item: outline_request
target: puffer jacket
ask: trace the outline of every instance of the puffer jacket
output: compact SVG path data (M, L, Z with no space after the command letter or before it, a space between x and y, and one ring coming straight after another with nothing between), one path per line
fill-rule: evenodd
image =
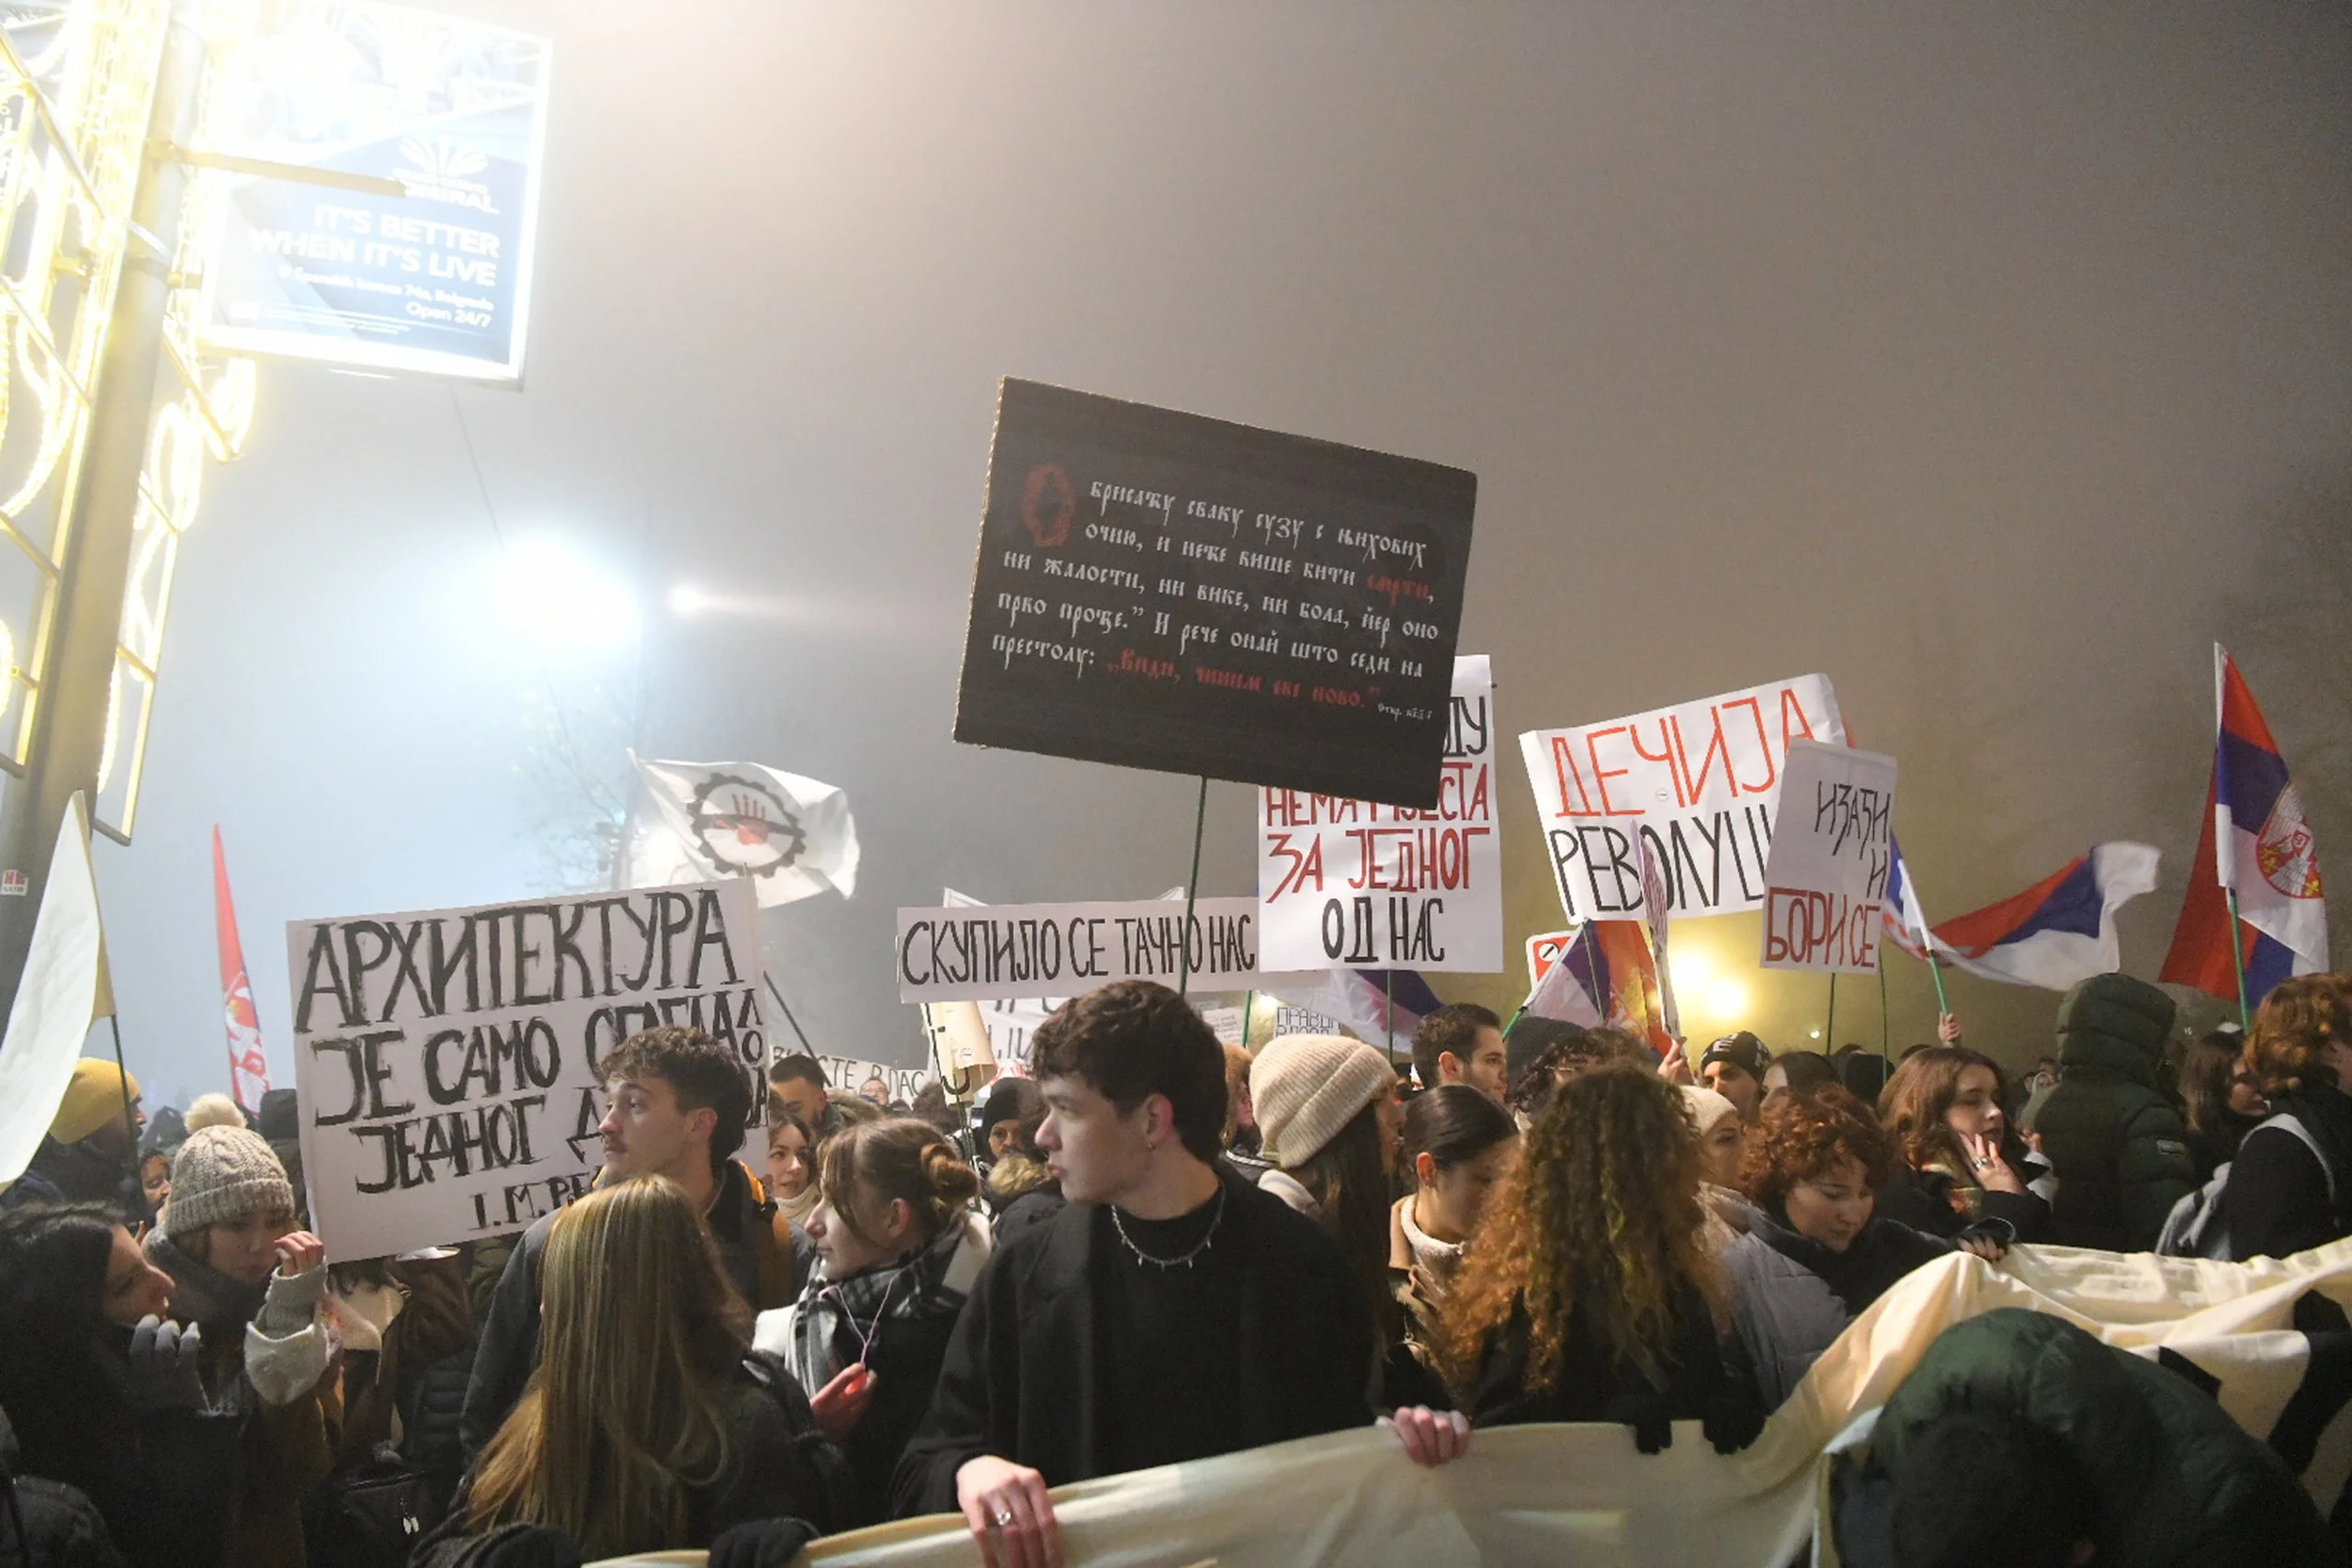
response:
M1938 1417L1959 1411L2007 1414L2052 1435L2069 1450L2100 1499L2096 1561L2149 1568L2256 1568L2340 1563L2345 1560L2301 1484L2276 1454L2238 1427L2209 1393L2178 1373L2107 1345L2057 1316L2005 1307L1960 1323L1942 1332L1886 1404L1860 1465L1844 1461L1835 1489L1838 1553L1852 1568L1890 1568L1896 1562L1886 1525L1893 1482L1909 1445Z
M1721 1256L1730 1284L1733 1325L1767 1413L1782 1404L1815 1363L1860 1312L1912 1269L1952 1251L1952 1242L1875 1215L1842 1254L1791 1230L1781 1216L1758 1210L1747 1231L1725 1247Z
M2174 1003L2153 985L2114 973L2084 981L2063 999L2056 1018L2063 1077L2038 1111L2034 1125L2059 1181L2051 1223L2051 1238L2063 1245L2132 1253L2152 1248L2171 1208L2198 1184L2183 1118L2156 1085L2156 1067L2173 1025Z

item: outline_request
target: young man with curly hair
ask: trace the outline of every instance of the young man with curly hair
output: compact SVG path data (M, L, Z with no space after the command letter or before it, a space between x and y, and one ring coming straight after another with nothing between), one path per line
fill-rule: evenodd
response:
M606 1159L599 1181L657 1174L676 1182L703 1216L731 1282L755 1311L791 1304L812 1251L747 1168L731 1157L742 1144L752 1105L752 1075L733 1052L697 1029L662 1025L628 1037L601 1062L610 1105L598 1129ZM476 1453L518 1401L537 1359L540 1261L554 1218L550 1213L526 1230L495 1289L465 1399L459 1431L468 1455Z
M897 1513L963 1512L989 1568L1058 1568L1062 1551L1047 1488L1091 1477L1182 1461L1369 1424L1373 1337L1368 1302L1327 1232L1218 1161L1227 1108L1224 1054L1209 1026L1171 989L1131 980L1072 999L1036 1031L1033 1071L1047 1111L1035 1138L1068 1202L1053 1218L1005 1239L980 1271L954 1333L929 1416L901 1460L893 1489ZM1409 1453L1438 1463L1462 1450L1467 1427L1418 1409L1396 1417Z

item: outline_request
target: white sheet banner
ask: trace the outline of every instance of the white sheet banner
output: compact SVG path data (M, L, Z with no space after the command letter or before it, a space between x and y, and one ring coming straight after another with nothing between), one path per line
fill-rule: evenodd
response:
M755 890L748 881L578 896L472 908L294 922L288 928L302 1150L315 1226L335 1259L368 1258L520 1229L581 1193L602 1158L596 1127L605 1111L600 1060L624 1038L661 1023L703 1028L741 1056L749 1081L768 1061ZM765 1094L752 1093L753 1125L763 1113Z
M1893 850L1890 822L1898 766L1893 757L1804 740L1791 744L1782 775L1781 805L1767 867L1768 895L1764 912L1761 963L1764 967L1834 973L1876 973L1879 937Z
M1174 987L1190 954L1190 991L1247 990L1257 981L1259 903L1255 898L1200 898L1193 906L1188 936L1184 905L1171 900L1042 905L899 908L894 959L901 1001L990 1000L1024 997L1068 997L1130 977L1154 980Z
M1283 969L1409 967L1424 971L1498 972L1504 964L1492 682L1487 655L1455 659L1446 751L1438 808L1430 812L1283 789L1261 788L1258 862L1265 965Z
M1811 674L1595 725L1521 733L1521 743L1562 907L1571 923L1591 919L1647 919L1635 835L1649 838L1668 885L1672 913L1690 915L1729 914L1760 908L1784 761L1791 740L1812 739L1843 745L1845 733L1831 684L1825 675Z

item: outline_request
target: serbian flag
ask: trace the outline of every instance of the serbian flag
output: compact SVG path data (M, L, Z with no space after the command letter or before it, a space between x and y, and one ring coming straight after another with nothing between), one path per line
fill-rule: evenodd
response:
M1992 905L1928 927L1897 850L1890 877L1883 925L1888 939L1914 954L1986 979L2064 991L2096 975L2120 968L2120 941L2114 915L2122 905L2156 886L2159 855L2154 847L2127 840L2099 844L2031 887Z
M1665 1022L1656 966L1638 922L1628 920L1589 920L1558 961L1544 972L1523 1010L1533 1015L1590 1026L1600 1024L1625 1029L1643 1038L1660 1057L1675 1044Z
M2186 900L2160 978L2227 998L2237 995L2237 973L2232 955L2233 937L2244 969L2245 1000L2251 1008L2286 977L2325 970L2329 956L2326 914L2313 836L2278 748L2233 660L2215 645L2218 737L2207 805ZM2238 919L2233 933L2227 899L2235 893Z
M257 1111L263 1097L270 1089L268 1066L240 938L226 870L221 834L216 824L212 837L216 905L216 928L232 1089L236 1105L250 1112Z
M1328 971L1321 989L1304 988L1295 999L1337 1020L1365 1042L1381 1045L1410 1039L1423 1019L1442 1005L1421 973L1410 970L1365 970L1340 969Z

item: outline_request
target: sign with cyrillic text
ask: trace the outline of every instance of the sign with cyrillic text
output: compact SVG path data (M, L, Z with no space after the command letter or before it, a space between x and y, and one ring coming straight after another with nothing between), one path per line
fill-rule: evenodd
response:
M1897 767L1894 757L1801 740L1789 748L1772 849L1768 863L1761 963L1764 967L1837 973L1876 973L1879 961L1878 940L1892 855L1891 820Z
M591 895L470 908L296 922L288 927L300 1137L314 1226L338 1260L383 1256L521 1229L581 1193L603 1158L597 1128L606 1110L600 1060L626 1037L662 1023L703 1028L741 1058L756 1126L763 1114L767 1043L755 891L747 881Z
M908 1002L1074 996L1125 978L1151 979L1175 988L1185 967L1187 914L1182 904L1160 899L1126 902L899 909L895 959L899 997ZM1258 971L1258 901L1230 897L1198 899L1190 913L1191 991L1244 990L1254 985Z
M1809 739L1842 745L1846 734L1827 677L1811 674L1595 725L1521 733L1521 750L1545 836L1546 858L1568 920L1648 919L1635 836L1648 840L1666 883L1672 914L1700 916L1744 912L1762 908L1782 767L1791 741Z
M1493 694L1489 659L1479 655L1456 658L1439 805L1430 811L1283 789L1261 789L1259 878L1264 966L1282 970L1408 967L1423 971L1498 972L1504 964Z
M1010 378L1002 383L955 728L959 741L1436 809L1449 728L1453 652L1470 549L1476 477L1459 469Z

